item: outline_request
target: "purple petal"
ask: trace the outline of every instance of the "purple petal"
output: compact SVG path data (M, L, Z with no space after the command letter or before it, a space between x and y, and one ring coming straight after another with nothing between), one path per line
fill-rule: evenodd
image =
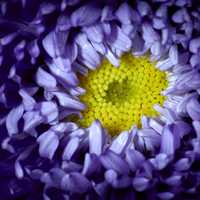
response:
M9 135L17 134L18 132L18 122L22 116L24 111L23 105L19 105L18 107L12 109L8 114L6 118L6 127Z
M191 163L189 159L187 158L183 158L181 159L175 163L175 169L178 171L184 171L189 169L191 165Z
M24 108L26 111L30 111L33 110L34 106L35 106L36 102L34 99L34 98L31 97L24 89L20 89L19 92L19 93L23 100L23 104Z
M178 54L178 50L176 45L175 45L171 46L171 47L169 51L169 58L170 58L173 65L174 65L178 64L179 60L177 59L179 59Z
M91 44L88 40L85 34L84 33L80 33L76 38L76 41L79 47L79 53L82 59L80 61L85 64L88 68L93 69L94 69L99 65L101 60L100 57L100 56L95 50Z
M78 55L78 48L76 44L77 43L70 43L72 44L67 44L66 46L65 55L66 53L65 57L69 59L71 63L74 62Z
M117 172L121 174L128 174L129 170L128 164L117 154L115 154L115 153L111 151L107 151L105 154L100 157L101 162L103 166L107 169L112 169Z
M101 43L103 40L104 34L103 36L103 31L101 25L97 24L96 26L96 24L88 27L83 28L83 31L86 33L89 40L97 43Z
M99 170L100 172L101 166L100 162L98 158L95 154L88 154L88 152L85 156L84 165L83 164L82 174L86 176L92 176L90 175L98 173Z
M92 45L97 52L103 55L105 55L107 51L106 48L103 43L101 43L91 42Z
M190 41L189 48L190 52L194 53L198 53L200 49L200 37L196 38L195 38Z
M154 43L151 47L151 53L155 56L159 56L161 53L161 46L160 41L159 43L158 41Z
M100 196L105 196L107 191L108 191L109 187L109 184L105 181L100 183L99 183L94 186L94 189L96 193Z
M139 1L137 5L137 8L141 16L143 16L148 15L148 14L151 10L151 8L147 2L143 1Z
M193 121L193 123L192 123L196 133L197 137L200 138L200 122L198 121Z
M173 132L178 135L180 135L181 138L188 134L192 129L191 130L191 126L188 126L190 125L183 121L176 121L175 123Z
M54 63L48 63L48 66L52 74L54 74L57 78L58 81L65 86L67 85L68 86L77 86L78 82L78 79L75 73L71 71L70 71L67 69L63 70L60 68Z
M174 139L173 134L171 130L171 127L168 125L164 127L162 135L161 142L160 152L168 155L173 154L174 154L175 149L174 144Z
M75 172L80 172L82 168L82 165L79 164L71 161L63 161L62 164L62 166L61 166L63 170L65 170L66 173Z
M167 28L163 28L165 29L162 29L162 43L163 45L167 43L169 36L169 30Z
M150 43L151 44L155 42L155 41L159 41L160 40L160 36L159 35L152 27L149 23L145 23L142 25L143 35L143 39L144 39L146 43Z
M157 155L156 155L155 159L150 159L151 163L153 164L156 169L161 170L162 170L166 167L170 160L169 159L167 155L162 153L161 153Z
M68 143L64 149L62 156L62 159L65 160L70 160L78 148L79 146L79 138L75 137L71 139Z
M116 153L119 154L121 154L126 149L128 145L131 141L130 140L130 134L126 131L124 132L122 132L117 138L113 140L111 146L110 145L110 150L111 150Z
M121 29L122 28L117 27L116 30L116 38L113 39L115 40L110 42L109 40L110 44L111 42L112 48L120 49L118 50L124 51L128 51L131 47L132 44L130 39L125 35Z
M55 5L51 4L52 3L48 3L44 2L46 3L42 3L40 7L40 11L42 15L47 15L51 13L56 9Z
M79 110L83 110L85 109L85 105L81 103L77 100L74 99L65 93L59 92L53 92L53 93L58 99L60 105L64 107L66 107L72 109Z
M155 17L154 19L153 17L153 27L156 29L161 30L159 29L164 29L166 27L166 23L163 19Z
M133 179L133 187L134 187L136 191L142 192L143 191L148 187L149 183L149 179L142 177L137 177Z
M173 198L174 198L174 194L170 192L161 192L163 193L158 193L157 195L160 199L165 200L169 200Z
M113 65L117 67L119 66L119 60L115 54L109 49L107 49L107 52L105 56L106 56L106 57L112 64Z
M57 32L53 31L51 32L43 39L42 43L44 48L49 55L54 58L54 57L58 56L63 55L63 54L65 47L66 42L68 37L68 34L65 32Z
M69 58L67 57L68 55L65 56L68 58L66 58L59 56L55 58L54 59L53 61L55 65L63 71L65 71L70 72L71 68L71 64ZM71 52L72 54L72 49Z
M192 67L195 67L200 64L199 55L197 54L193 54L195 55L192 55L190 59L190 63Z
M166 18L167 16L168 11L167 10L167 6L165 4L161 4L161 5L156 11L156 16L162 18Z
M39 114L39 111L34 111L32 112L26 112L23 117L24 119L24 131L28 132L30 130L34 128L38 125L43 121L43 117Z
M51 130L57 133L71 132L77 130L78 128L77 124L76 124L72 122L68 122L64 123L66 122L62 122L60 123L55 125L51 127Z
M156 67L160 69L162 71L168 70L173 67L173 61L169 58L166 59L161 61L158 61L157 65L156 63Z
M174 22L179 23L183 23L184 21L184 11L185 10L181 9L177 11L173 14L172 19Z
M154 148L155 147L159 145L160 141L160 135L152 129L148 128L144 129L140 129L142 130L138 131L138 136L142 138L144 142L145 148L148 150L153 150Z
M2 46L7 45L10 43L15 39L18 34L16 33L13 33L9 34L5 36L2 38L1 39L1 45L4 45Z
M48 131L44 133L38 137L37 141L39 144L39 152L42 157L46 157L47 158L52 159L54 155L57 148L58 148L59 142L58 136L52 131Z
M18 179L19 177L19 179L23 178L24 174L24 172L21 165L19 161L17 160L15 163L15 173Z
M56 118L57 120L58 114L58 109L56 104L52 102L43 102L39 104L41 115L42 116L44 116L46 120L46 123L49 123L55 120Z
M143 55L146 51L148 49L145 49L144 41L141 37L136 34L136 35L133 40L132 42L133 46L132 50L133 54L133 55L137 56L138 55Z
M130 6L126 3L122 3L124 4L121 4L119 8L117 10L115 14L119 20L122 24L131 24L132 16L132 10Z
M104 131L99 121L97 120L95 120L92 124L89 129L89 152L92 153L96 154L97 155L101 155L103 148L105 138Z
M37 40L35 40L31 42L28 44L28 51L31 56L31 57L36 58L39 56L40 52L40 50L37 43Z
M72 15L71 16L71 24L76 27L77 26L81 26L90 25L97 21L100 17L101 13L101 9L96 6L91 4L88 4L81 7L74 11Z
M162 131L163 131L163 127L162 124L154 119L150 119L149 124L149 126L153 129L158 133L161 135Z
M104 177L105 175L105 179L108 183L112 184L112 182L114 182L117 178L117 173L113 170L111 169L106 171Z
M66 175L62 178L61 187L65 190L67 190L73 193L84 193L88 191L91 187L91 183L90 182L86 177L81 174L76 172L72 172L72 173Z
M175 175L173 176L172 176L166 179L165 181L168 185L177 187L177 186L181 184L181 180L182 176L180 175Z
M193 98L187 103L186 108L189 115L193 120L198 120L196 121L200 120L200 105L197 99L195 98Z
M131 170L134 172L144 163L145 159L143 155L144 154L142 154L138 151L132 149L128 149L126 152L126 161L127 161L129 165Z
M39 68L36 74L36 81L38 85L47 89L52 89L56 88L57 83L55 78L50 74L41 68Z

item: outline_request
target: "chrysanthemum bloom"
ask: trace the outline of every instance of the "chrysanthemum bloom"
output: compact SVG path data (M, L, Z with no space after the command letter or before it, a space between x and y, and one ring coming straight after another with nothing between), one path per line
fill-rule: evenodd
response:
M198 1L184 0L168 0L136 1L132 3L121 1L80 1L76 0L50 1L0 1L0 114L0 169L1 199L39 199L52 200L70 199L74 200L91 199L159 199L163 200L174 199L200 200L200 171L199 167L200 137L200 104L199 100L200 84L200 76L199 72L200 62L200 7Z

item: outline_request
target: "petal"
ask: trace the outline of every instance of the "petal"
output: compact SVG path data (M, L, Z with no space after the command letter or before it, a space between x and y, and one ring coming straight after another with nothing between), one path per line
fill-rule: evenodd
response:
M121 4L119 8L117 10L115 14L119 20L122 24L131 24L132 14L132 10L130 6L126 3L122 3L124 4Z
M41 68L40 67L37 71L36 76L36 81L39 86L49 89L52 89L56 88L57 83L55 78L50 74Z
M103 148L105 138L104 131L99 121L97 120L95 120L92 124L89 129L89 152L92 153L93 153L97 155L101 155Z
M122 28L117 27L116 30L116 38L112 36L110 37L113 39L108 42L112 45L112 48L114 48L118 49L122 51L127 51L131 48L132 44L130 39L128 39L130 38L126 36L121 29Z
M23 117L24 119L24 131L28 132L29 131L34 128L42 122L43 122L43 118L39 113L39 111L34 111L32 112L26 112Z
M101 59L100 60L100 56L95 50L91 44L88 40L85 34L84 33L81 33L76 37L76 41L79 47L79 53L82 59L80 59L80 62L84 63L87 67L91 69L95 69L100 63Z
M63 55L63 54L65 47L66 42L68 37L68 33L64 32L59 32L61 31L57 32L53 31L51 32L43 39L42 43L44 48L49 55L54 58L54 57L58 56Z
M179 160L175 163L175 167L176 171L184 171L189 170L189 169L191 165L191 163L189 159L187 158L183 158Z
M151 8L147 2L143 1L139 1L137 5L137 8L141 16L143 16L148 15L148 14L151 10Z
M165 200L169 200L174 198L174 194L170 192L161 192L163 193L158 193L157 195L160 199Z
M184 11L185 10L181 9L177 11L172 15L172 20L177 23L183 23L184 21Z
M96 174L100 171L101 167L101 165L98 157L94 154L88 154L88 152L85 156L84 163L82 171L82 174L86 176L90 176L94 174Z
M193 98L187 103L186 108L189 115L193 120L198 120L196 121L200 120L200 105L197 99L195 98Z
M34 99L34 98L31 97L24 89L20 89L19 92L19 93L23 100L23 104L24 108L26 111L30 111L33 110L34 106L35 106L36 102Z
M190 41L189 48L190 52L194 53L198 53L200 49L200 37L196 38L195 38Z
M88 191L91 187L91 184L87 178L81 174L76 172L72 172L72 173L65 175L62 179L61 186L64 190L68 190L73 193L84 193Z
M108 183L112 184L117 178L117 173L113 170L111 169L106 171L104 177L105 175L105 179Z
M65 160L70 160L78 148L79 146L79 138L75 137L73 137L68 143L64 149L62 156L62 159Z
M6 127L9 135L17 134L18 132L18 122L22 116L24 111L23 105L21 105L17 107L12 109L8 114L6 118Z
M171 127L168 125L166 125L163 130L163 133L161 137L162 137L161 139L161 143L160 152L168 155L173 154L174 154L175 149L174 144L174 139L173 134L171 130Z
M129 170L129 168L127 162L122 159L119 155L114 153L115 152L109 151L108 150L105 154L100 157L101 162L103 166L107 169L112 169L117 172L121 174L128 174Z
M145 157L138 151L132 149L128 149L126 152L126 161L128 162L130 169L134 172L144 163L145 159Z
M97 24L87 27L83 28L83 31L86 33L89 40L94 42L101 43L103 41L103 37L104 37L102 28L99 24L95 25Z
M126 149L128 145L131 141L130 138L130 134L126 131L124 132L123 132L115 139L113 141L110 147L110 151L111 150L116 153L119 154L121 154Z
M46 120L46 123L49 123L55 120L56 118L57 120L58 114L58 109L56 104L52 102L43 102L39 104L41 115L42 116L44 116Z
M101 13L101 9L96 6L91 4L88 4L81 7L74 11L72 15L71 16L71 24L76 27L77 26L81 26L90 25L97 21L100 17Z
M109 49L107 49L107 52L105 56L106 56L106 57L112 64L113 65L117 67L119 66L119 60L115 54Z
M19 179L23 178L24 174L22 167L19 161L17 160L15 163L15 173L18 179L19 177Z
M58 99L60 105L64 107L66 107L72 109L79 110L83 110L85 109L85 105L81 103L77 100L74 99L65 93L59 92L53 92L53 93Z
M180 175L175 175L173 176L172 176L166 179L165 181L168 185L177 187L177 186L181 184L181 182L182 176Z
M149 180L147 178L141 177L137 177L133 179L133 187L134 187L136 191L142 192L143 191L147 188L149 184Z
M62 69L58 67L55 63L48 63L48 66L52 74L54 74L57 78L57 79L60 83L66 87L67 86L77 86L78 82L78 79L76 75L73 71L69 71L68 69Z
M178 64L179 60L177 59L179 59L178 54L178 50L176 45L175 45L171 46L171 47L169 51L169 57L171 60L173 65L174 65Z
M167 59L159 61L158 62L156 65L156 67L160 69L162 71L168 70L173 67L173 61L169 58L167 58Z
M154 159L150 159L151 162L157 170L162 170L166 167L170 160L169 159L167 155L162 153L159 154L155 156L157 157Z
M54 155L57 148L58 148L59 142L58 136L52 131L48 131L42 134L38 137L37 141L39 144L39 152L42 157L46 157L47 158L52 159Z
M160 40L160 36L159 35L152 27L149 23L143 23L142 27L143 35L143 39L144 39L146 43L150 43L151 44L155 42L155 41L159 41Z

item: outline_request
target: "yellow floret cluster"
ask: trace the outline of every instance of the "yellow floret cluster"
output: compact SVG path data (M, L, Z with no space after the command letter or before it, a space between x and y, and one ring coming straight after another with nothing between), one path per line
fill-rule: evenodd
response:
M83 102L88 107L82 112L83 118L78 120L79 124L84 127L88 127L96 119L100 120L103 125L111 135L117 135L122 131L130 129L135 123L139 128L141 125L141 117L144 115L149 117L153 117L157 115L157 112L153 109L153 105L158 104L162 105L165 99L165 97L161 95L161 91L167 88L168 82L166 77L166 73L155 68L155 63L150 62L147 56L137 58L132 56L131 54L124 54L120 60L120 66L117 68L112 65L108 60L104 60L98 69L89 72L87 76L80 76L80 86L86 89L86 93L80 97L81 102Z

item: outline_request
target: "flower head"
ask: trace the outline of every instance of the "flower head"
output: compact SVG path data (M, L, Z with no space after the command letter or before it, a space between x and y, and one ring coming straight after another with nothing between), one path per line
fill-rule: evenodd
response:
M1 198L6 199L146 199L199 199L200 176L199 171L200 129L199 76L199 51L200 47L199 32L200 8L197 2L188 0L152 1L137 1L133 3L114 1L82 1L76 0L64 1L10 1L0 1L0 110L0 142ZM130 122L128 116L132 114L137 117ZM113 138L109 135L109 131L116 133ZM92 91L97 101L89 95ZM119 103L119 110L112 106ZM88 110L96 113L88 116ZM155 96L158 101L149 101ZM133 61L136 70L130 66ZM109 101L105 107L98 107ZM137 63L145 63L144 68ZM102 118L106 110L105 122ZM138 108L130 109L133 107L139 104ZM124 101L129 102L126 108ZM76 121L71 119L76 115ZM142 124L137 129L136 124ZM117 120L110 120L110 116ZM142 97L147 94L147 98Z

